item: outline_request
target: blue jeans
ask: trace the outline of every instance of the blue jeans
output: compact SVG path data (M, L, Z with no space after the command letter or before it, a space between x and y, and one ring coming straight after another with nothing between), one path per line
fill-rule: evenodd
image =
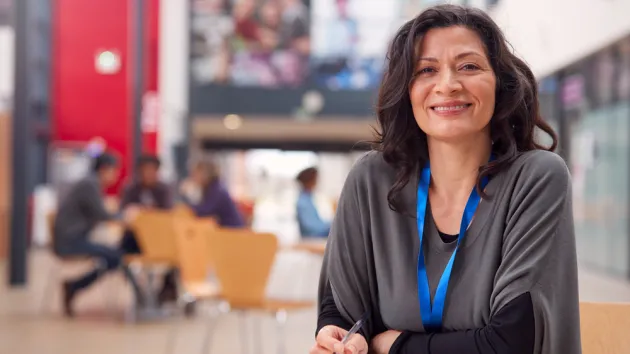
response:
M123 255L121 251L99 244L91 242L83 238L78 238L68 242L55 246L56 253L61 257L85 256L97 258L100 264L93 270L75 280L70 281L69 286L72 291L77 291L82 290L92 285L101 276L107 272L121 268L132 286L137 301L143 301L142 292L135 278L127 266L121 263Z

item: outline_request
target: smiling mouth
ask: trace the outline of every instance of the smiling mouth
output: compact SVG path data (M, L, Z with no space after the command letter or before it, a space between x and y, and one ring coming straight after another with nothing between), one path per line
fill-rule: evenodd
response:
M473 105L471 104L462 104L458 105L438 106L431 107L432 110L438 113L458 113L465 110L471 106Z

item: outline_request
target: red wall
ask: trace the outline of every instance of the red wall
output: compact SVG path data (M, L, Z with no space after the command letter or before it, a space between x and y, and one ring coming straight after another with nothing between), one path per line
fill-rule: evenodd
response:
M132 133L132 87L131 82L133 55L129 50L132 46L129 20L131 0L55 0L53 27L53 68L52 72L53 118L53 128L55 141L86 141L97 136L104 138L109 148L120 154L124 162L123 175L130 165ZM157 90L159 0L147 0L146 25L146 34L147 44L145 53L146 65L145 77L147 90ZM94 66L95 54L102 50L115 50L120 53L122 62L121 70L113 75L102 75L97 73ZM143 142L144 149L148 152L156 152L156 134L147 134Z
M146 5L147 9L146 26L146 41L147 49L145 54L146 62L145 68L146 88L147 91L157 93L159 88L159 37L160 33L159 28L159 6L160 0L147 0ZM158 131L153 132L145 132L143 135L143 148L145 152L153 153L157 153L158 135ZM157 116L154 118L159 119L159 112L154 112Z

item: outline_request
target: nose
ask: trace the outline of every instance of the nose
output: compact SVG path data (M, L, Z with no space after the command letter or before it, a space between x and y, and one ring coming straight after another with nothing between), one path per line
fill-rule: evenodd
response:
M457 76L453 71L449 70L442 70L438 77L438 81L436 84L435 89L436 93L447 95L460 91L462 89L462 85Z

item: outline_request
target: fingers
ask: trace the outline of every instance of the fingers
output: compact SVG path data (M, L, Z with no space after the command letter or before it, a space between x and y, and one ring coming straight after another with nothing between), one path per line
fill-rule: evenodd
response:
M341 342L341 338L348 332L338 327L332 326L328 326L321 329L317 336L316 341L318 346L328 350L327 354L328 353L344 353L344 346Z
M364 354L368 352L368 347L367 343L365 339L362 335L358 334L353 334L345 345L345 349L344 354Z
M338 352L336 351L332 351L324 347L317 345L313 346L309 352L309 354L345 354L349 353L347 350L343 351L344 349L340 349L343 350ZM343 344L342 347L343 348Z
M316 344L317 345L313 346L309 352L309 354L329 354L333 353L329 350L323 347Z

